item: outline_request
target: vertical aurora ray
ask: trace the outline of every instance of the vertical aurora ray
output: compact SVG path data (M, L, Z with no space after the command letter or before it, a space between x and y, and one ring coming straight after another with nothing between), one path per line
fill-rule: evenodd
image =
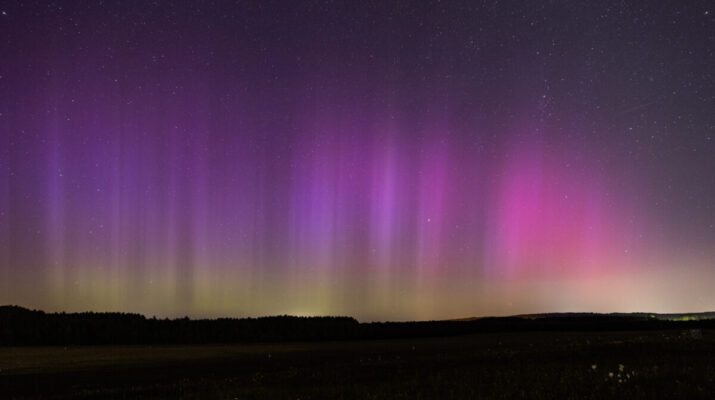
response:
M701 103L691 87L712 88L708 66L690 56L681 75L643 68L641 59L687 50L700 55L705 45L651 27L653 37L679 39L654 41L629 32L650 46L624 48L630 41L612 39L594 22L557 24L553 31L511 16L539 14L538 9L506 14L488 8L433 4L443 15L416 1L410 15L392 15L391 7L372 3L362 11L338 8L306 12L279 6L223 5L213 10L165 4L173 14L146 3L131 9L111 0L106 6L68 4L61 10L11 3L0 23L0 301L51 310L119 310L165 316L241 316L275 314L348 314L363 319L443 318L550 311L697 311L715 308L713 233L715 187L711 104ZM699 85L673 88L672 75L700 78ZM686 294L658 296L671 284ZM566 5L548 5L558 16ZM608 54L622 55L617 67ZM659 103L642 102L656 95ZM614 51L599 47L605 40Z

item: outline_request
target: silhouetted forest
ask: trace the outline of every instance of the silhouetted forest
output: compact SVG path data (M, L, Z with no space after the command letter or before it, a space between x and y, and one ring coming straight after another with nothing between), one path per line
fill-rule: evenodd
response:
M248 343L255 342L318 341L333 340L406 338L462 335L483 332L529 331L601 331L715 328L715 319L686 318L680 321L665 320L649 314L617 315L591 314L547 314L537 317L493 317L462 321L445 321L360 323L351 317L306 317L282 316L236 319L192 320L188 318L176 319L164 319L148 318L138 314L114 313L47 313L15 306L0 306L0 345L154 344Z

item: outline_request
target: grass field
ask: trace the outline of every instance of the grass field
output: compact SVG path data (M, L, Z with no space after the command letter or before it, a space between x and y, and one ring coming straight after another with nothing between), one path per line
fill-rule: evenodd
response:
M447 338L284 344L174 346L34 347L0 348L0 398L114 398L323 399L514 399L619 399L715 399L715 330L689 331L674 330L641 332L549 332L484 334Z

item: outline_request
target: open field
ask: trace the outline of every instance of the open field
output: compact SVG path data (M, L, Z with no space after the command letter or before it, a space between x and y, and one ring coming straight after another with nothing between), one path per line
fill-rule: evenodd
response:
M473 335L444 338L278 344L173 346L0 347L0 398L128 398L315 399L319 398L368 399L460 399L464 398L595 399L715 398L715 330L669 330L641 332L527 332Z

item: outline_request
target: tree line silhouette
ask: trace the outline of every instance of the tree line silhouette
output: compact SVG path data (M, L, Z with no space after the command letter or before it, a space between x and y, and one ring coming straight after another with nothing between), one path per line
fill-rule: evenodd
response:
M595 331L715 328L715 320L711 319L676 321L659 319L645 314L623 315L581 314L547 314L538 318L510 317L494 317L463 321L387 322L360 323L351 317L305 317L285 316L233 319L228 318L192 320L188 318L172 319L147 318L139 314L117 313L47 313L15 306L0 306L0 345L81 345L118 344L192 344L309 341L373 339L448 336L487 332L524 331Z

